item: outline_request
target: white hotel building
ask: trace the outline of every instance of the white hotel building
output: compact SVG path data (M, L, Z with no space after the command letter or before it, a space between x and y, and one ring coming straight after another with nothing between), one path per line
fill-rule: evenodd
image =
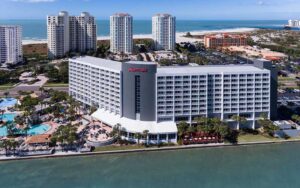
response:
M177 130L176 123L183 121L193 123L194 118L201 116L208 117L217 117L228 122L231 127L238 129L242 126L255 129L258 126L257 121L263 113L267 114L269 118L274 118L277 112L272 110L275 104L275 111L277 106L276 80L276 73L270 62L262 61L255 62L254 65L178 66L174 67L160 67L156 63L148 62L133 62L131 61L123 63L91 57L81 57L79 58L70 59L69 75L70 79L69 94L79 101L88 106L92 105L99 108L93 115L93 117L111 126L119 124L126 132L125 138L130 140L134 139L134 133L141 132L148 129L150 143L163 142L176 142L177 138ZM240 125L232 120L233 115L243 116L248 120L246 124Z
M152 17L152 34L156 50L167 50L171 51L175 49L176 41L176 18L172 16L169 14L156 14L156 15Z
M22 41L22 28L19 26L13 26L4 25L0 26L0 63L6 63L15 64L23 61Z
M131 54L133 51L133 25L132 27L133 21L133 17L130 15L126 13L117 13L111 16L110 17L110 51L114 53L120 53Z

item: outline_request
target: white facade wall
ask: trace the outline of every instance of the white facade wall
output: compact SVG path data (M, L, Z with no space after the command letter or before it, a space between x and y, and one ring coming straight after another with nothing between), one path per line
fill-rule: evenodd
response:
M6 63L15 64L19 62L22 62L23 58L22 43L22 28L19 26L0 26L0 63Z
M235 123L231 120L232 115L238 115L246 117L248 121L247 127L251 128L255 128L255 121L259 119L262 113L270 115L270 72L266 70L261 70L261 71L250 73L214 73L186 75L177 74L157 75L157 122L164 121L186 121L192 124L196 117L202 116L207 117L217 117L230 123ZM232 125L236 128L239 128L239 125Z
M152 17L152 33L156 51L157 50L171 50L171 51L175 49L176 41L176 18L168 14L158 14Z
M121 72L116 70L103 67L96 66L91 64L71 60L69 67L69 94L79 101L90 106L94 106L100 108L102 108L108 111L117 115L121 115Z
M122 53L131 54L133 51L133 31L132 27L133 17L128 14L118 13L120 14L115 14L110 17L110 51L114 53Z

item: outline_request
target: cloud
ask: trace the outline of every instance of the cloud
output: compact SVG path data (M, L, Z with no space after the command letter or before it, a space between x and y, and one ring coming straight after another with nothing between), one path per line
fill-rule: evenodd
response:
M258 1L257 4L261 6L265 5L267 4L263 1Z
M10 1L17 2L32 3L43 3L50 2L54 2L57 0L12 0Z

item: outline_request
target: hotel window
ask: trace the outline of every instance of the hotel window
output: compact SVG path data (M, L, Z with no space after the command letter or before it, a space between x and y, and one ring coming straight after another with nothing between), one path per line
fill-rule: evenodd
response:
M140 76L135 76L135 111L136 113L140 113Z

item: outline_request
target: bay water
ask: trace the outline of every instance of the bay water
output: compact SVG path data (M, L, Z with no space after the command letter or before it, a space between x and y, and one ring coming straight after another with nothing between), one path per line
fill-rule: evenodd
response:
M208 148L184 150L121 154L103 155L80 157L72 157L5 162L0 162L0 187L7 188L101 188L115 188L119 187L130 188L138 187L147 188L180 188L184 187L203 188L300 188L300 177L299 173L300 167L300 143L286 143L284 144L258 145L234 147Z

